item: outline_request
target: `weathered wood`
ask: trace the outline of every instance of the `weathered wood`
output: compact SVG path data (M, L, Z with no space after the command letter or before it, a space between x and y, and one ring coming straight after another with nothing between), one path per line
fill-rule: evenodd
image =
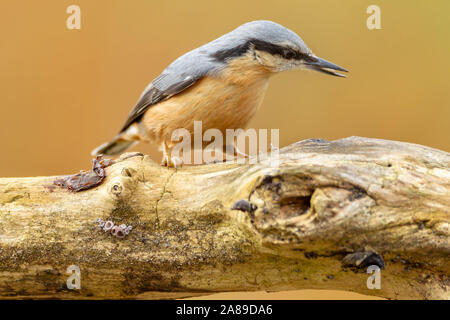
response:
M102 184L93 189L76 193L59 188L48 189L56 177L0 178L0 297L5 298L170 298L224 291L311 289L339 289L397 299L449 299L450 209L450 153L412 144L365 138L352 137L336 141L306 140L280 150L280 167L271 167L267 161L244 165L225 163L169 169L160 167L147 156L122 157L118 162L106 169L108 176ZM98 218L132 226L130 234L121 240L99 229L94 221ZM382 265L384 261L385 267L381 272L381 289L369 290L366 286L368 264ZM77 264L81 269L81 290L69 290L66 286L66 268Z

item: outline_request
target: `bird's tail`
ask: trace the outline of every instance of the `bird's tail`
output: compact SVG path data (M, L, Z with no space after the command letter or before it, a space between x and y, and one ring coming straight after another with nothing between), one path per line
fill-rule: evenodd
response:
M95 156L100 155L115 155L120 153L131 147L137 143L139 141L128 140L124 139L123 135L119 133L112 141L104 143L95 149L91 152L91 155Z

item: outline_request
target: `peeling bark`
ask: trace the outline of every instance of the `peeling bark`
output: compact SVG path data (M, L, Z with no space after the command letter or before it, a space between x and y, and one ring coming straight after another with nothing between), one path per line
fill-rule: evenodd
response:
M107 177L98 187L76 193L60 188L48 188L56 177L0 178L0 298L176 298L228 291L311 289L338 289L396 299L449 299L450 209L450 154L419 145L374 139L352 137L331 142L317 139L301 141L280 150L280 166L275 168L265 161L254 164L237 164L225 163L169 169L160 167L147 156L126 154L106 169ZM98 227L97 219L133 227L126 237L118 238ZM381 290L368 290L366 267L373 264L381 266ZM81 268L81 290L68 290L66 268L75 264Z

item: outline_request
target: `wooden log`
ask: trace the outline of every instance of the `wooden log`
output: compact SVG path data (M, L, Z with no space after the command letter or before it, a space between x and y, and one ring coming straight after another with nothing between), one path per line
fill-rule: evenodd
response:
M374 139L352 137L331 142L318 139L301 141L280 150L278 167L271 166L270 159L253 164L222 163L170 169L160 167L147 156L125 154L106 170L107 178L98 186L87 191L76 192L50 187L57 177L0 178L0 298L175 298L230 291L313 289L338 289L395 299L448 299L450 283L450 153L414 144ZM98 228L97 219L133 227L130 233L121 239ZM66 268L74 264L81 269L81 289L68 289ZM371 265L380 266L381 289L368 289L366 268Z

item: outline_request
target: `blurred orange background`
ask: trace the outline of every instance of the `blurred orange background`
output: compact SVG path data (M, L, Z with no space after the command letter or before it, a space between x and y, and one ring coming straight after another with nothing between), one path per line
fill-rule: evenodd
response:
M178 56L218 37L245 22L258 19L273 20L297 32L316 54L349 70L348 79L343 79L310 72L290 72L278 75L272 79L263 104L249 126L256 128L279 128L281 146L314 136L331 140L354 135L412 142L450 151L450 19L450 1L329 0L313 1L235 1L173 1L54 0L28 1L18 0L0 2L0 90L1 94L0 121L1 148L0 177L68 174L90 168L91 149L115 136L146 85ZM67 30L66 25L66 9L71 3L81 7L81 30ZM366 7L375 3L381 7L381 30L368 30ZM132 149L148 153L159 161L160 155L155 146L140 144Z
M280 128L280 145L284 146L299 140L314 137L337 139L354 135L412 142L450 151L450 38L449 1L368 1L358 0L336 1L332 0L310 1L171 1L55 0L27 1L1 1L0 8L0 88L1 92L0 125L1 143L0 176L56 175L70 173L89 168L92 149L115 135L146 85L178 56L213 39L248 21L259 19L268 19L282 24L298 33L316 54L350 70L347 80L312 72L292 71L275 76L272 80L264 102L250 126L256 128ZM75 3L81 7L81 30L67 30L66 25L66 7ZM368 30L366 7L375 3L381 7L381 30ZM159 162L160 155L154 146L140 144L133 149L149 153Z

